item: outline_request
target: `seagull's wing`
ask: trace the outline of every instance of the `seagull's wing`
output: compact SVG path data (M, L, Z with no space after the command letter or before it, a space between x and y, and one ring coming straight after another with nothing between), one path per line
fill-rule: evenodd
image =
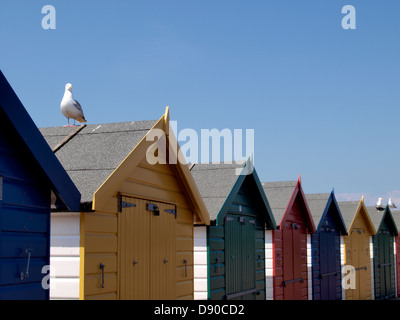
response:
M74 99L73 102L74 106L81 112L82 112L83 115L83 111L82 108L80 104L77 100Z

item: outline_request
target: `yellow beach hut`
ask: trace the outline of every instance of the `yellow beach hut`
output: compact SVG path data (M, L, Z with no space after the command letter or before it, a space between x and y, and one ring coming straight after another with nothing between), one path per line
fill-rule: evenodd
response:
M373 247L372 236L376 234L375 228L368 213L368 211L364 203L364 197L359 201L348 201L338 202L340 210L347 228L348 235L343 236L344 265L342 277L344 286L342 286L346 300L374 300L374 294L372 277L373 271Z
M53 286L50 292L50 299L141 299L156 300L193 299L193 227L195 223L209 224L208 213L188 168L184 161L175 137L169 125L169 107L159 120L116 123L70 127L42 128L41 132L78 188L82 195L80 212L62 214L55 208L52 213L51 232L51 260Z

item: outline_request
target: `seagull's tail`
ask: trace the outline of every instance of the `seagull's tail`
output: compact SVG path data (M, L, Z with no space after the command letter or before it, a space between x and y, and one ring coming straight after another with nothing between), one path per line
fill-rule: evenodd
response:
M87 122L84 116L77 116L75 120L81 123L86 123Z

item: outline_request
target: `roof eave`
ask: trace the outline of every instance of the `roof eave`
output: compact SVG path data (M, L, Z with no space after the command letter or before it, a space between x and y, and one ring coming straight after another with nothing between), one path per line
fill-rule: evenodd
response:
M52 151L20 100L3 74L0 69L0 105L20 137L35 159L47 177L54 193L65 205L68 210L73 211L79 210L81 194L80 193L59 161Z

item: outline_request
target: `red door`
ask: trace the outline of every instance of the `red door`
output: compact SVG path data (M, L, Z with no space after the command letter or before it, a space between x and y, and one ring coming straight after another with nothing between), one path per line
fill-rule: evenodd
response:
M304 227L301 223L288 221L284 224L283 233L283 295L285 300L296 300L307 299L306 252L306 236L304 232Z

